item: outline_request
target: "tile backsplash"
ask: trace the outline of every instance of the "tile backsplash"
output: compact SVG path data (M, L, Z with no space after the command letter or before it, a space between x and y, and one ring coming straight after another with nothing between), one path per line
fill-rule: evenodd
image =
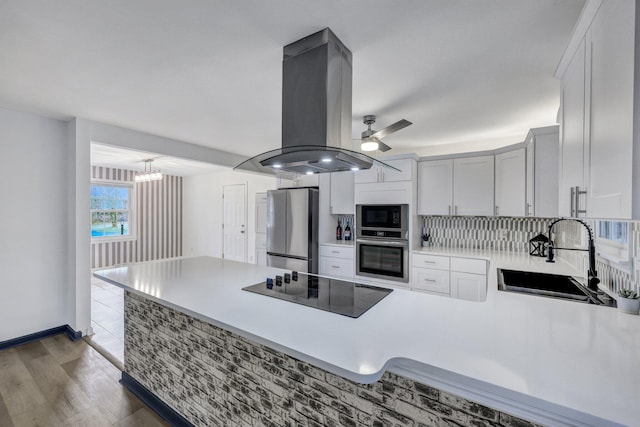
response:
M430 234L430 245L436 247L445 247L529 253L529 240L540 233L547 235L549 225L555 218L519 217L495 217L423 216L424 233ZM639 290L640 272L636 271L636 258L640 257L640 222L630 221L629 228L630 262L626 265L616 264L598 256L596 267L601 283L613 293L623 287ZM554 226L554 240L557 247L587 247L586 229L579 223L572 221L564 221ZM556 256L586 271L588 265L587 252L573 251L557 251ZM585 220L587 224L596 232L596 220ZM596 241L596 251L599 246Z
M523 252L529 253L528 240L540 233L546 234L551 219L545 218L480 217L441 216L425 216L424 221L424 231L430 235L431 246L504 251Z

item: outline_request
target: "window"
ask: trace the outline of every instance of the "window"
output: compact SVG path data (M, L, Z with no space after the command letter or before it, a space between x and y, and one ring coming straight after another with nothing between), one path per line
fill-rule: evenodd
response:
M612 264L625 271L629 269L630 251L628 241L628 222L622 221L597 221L596 244L596 249L599 256L606 259Z
M133 216L132 204L133 196L133 184L117 183L95 182L91 184L91 234L92 238L104 238L131 237L133 233L132 223L130 220Z
M598 239L605 239L613 243L621 245L627 245L628 241L628 223L619 221L598 221Z

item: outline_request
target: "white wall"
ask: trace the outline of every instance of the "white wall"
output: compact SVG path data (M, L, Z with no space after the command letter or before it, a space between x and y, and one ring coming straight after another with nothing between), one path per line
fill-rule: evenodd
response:
M276 188L276 181L275 177L229 171L184 177L183 182L183 255L187 257L208 255L207 256L222 257L222 231L223 213L222 194L224 185L247 184L247 255L248 262L255 263L255 194Z
M73 167L67 157L67 123L30 114L0 109L0 226L2 230L0 240L0 341L71 323L67 256L69 247L66 233L74 223L74 215L69 215L67 202L68 192L68 170Z

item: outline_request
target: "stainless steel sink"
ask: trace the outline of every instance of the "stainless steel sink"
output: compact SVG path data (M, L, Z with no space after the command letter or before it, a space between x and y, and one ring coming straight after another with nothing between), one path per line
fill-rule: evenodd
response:
M615 300L609 297L605 294L596 293L592 292L574 278L570 276L533 272L502 269L498 269L498 289L502 291L514 292L556 298L564 299L593 304L610 306L615 307Z

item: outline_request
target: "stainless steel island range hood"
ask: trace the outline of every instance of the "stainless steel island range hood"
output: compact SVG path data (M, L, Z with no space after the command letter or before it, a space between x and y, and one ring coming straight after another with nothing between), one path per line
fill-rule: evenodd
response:
M284 47L283 72L282 121L282 148L263 153L249 159L234 168L236 170L280 175L297 174L307 174L368 169L375 163L395 169L364 154L342 147L347 144L351 147L352 101L352 54L328 27Z

